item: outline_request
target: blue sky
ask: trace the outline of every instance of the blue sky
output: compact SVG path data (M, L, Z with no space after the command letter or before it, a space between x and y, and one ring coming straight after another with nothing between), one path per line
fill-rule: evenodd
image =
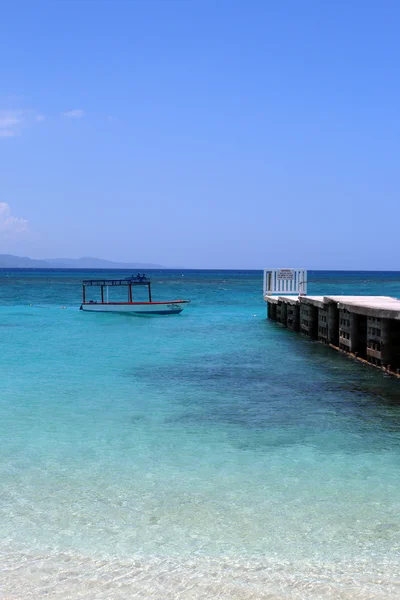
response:
M117 260L153 262L175 268L253 268L295 266L308 268L399 269L399 203L400 85L398 61L400 54L400 6L396 1L348 2L241 0L60 0L56 2L4 0L0 25L0 251L39 258L93 256Z

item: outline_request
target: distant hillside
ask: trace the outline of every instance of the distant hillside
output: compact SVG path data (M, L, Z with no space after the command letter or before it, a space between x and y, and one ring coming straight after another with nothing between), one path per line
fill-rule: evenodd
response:
M83 257L78 259L61 258L53 259L45 259L45 262L49 264L52 267L64 268L101 269L135 269L158 268L163 268L161 265L149 263L133 263L117 262L90 257Z
M0 254L0 268L39 268L43 269L50 268L91 269L141 269L164 268L160 265L148 263L120 263L97 258L85 257L77 259L71 259L67 258L38 260L26 257L22 257L6 254Z
M20 257L12 255L4 254L0 254L0 268L51 268L50 264L43 260L39 260L31 259L27 257Z

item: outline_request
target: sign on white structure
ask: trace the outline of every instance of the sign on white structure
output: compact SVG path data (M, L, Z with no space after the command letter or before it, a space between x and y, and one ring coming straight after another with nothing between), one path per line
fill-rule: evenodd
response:
M264 296L279 295L307 295L307 271L303 269L274 269L270 270L266 269L264 272Z
M293 281L294 277L294 270L292 269L279 269L277 272L277 278L280 280L288 280Z

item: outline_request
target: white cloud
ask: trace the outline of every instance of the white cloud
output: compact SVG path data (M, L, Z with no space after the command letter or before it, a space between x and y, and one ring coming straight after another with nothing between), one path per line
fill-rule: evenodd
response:
M16 135L23 121L23 115L20 111L0 110L0 137L12 137Z
M12 130L4 129L0 128L0 137L14 137L16 134L16 132Z
M13 137L20 134L22 129L25 127L44 120L46 118L42 115L33 110L0 110L0 137L6 138L7 137Z
M20 118L17 113L10 111L1 111L0 114L0 128L8 128L13 126L19 123L21 119Z
M29 228L27 220L22 218L14 217L11 213L10 208L8 204L4 202L0 202L0 233L6 237L10 237L27 232Z
M62 116L69 118L82 118L85 114L84 110L80 109L72 109L74 110L67 111L62 113Z

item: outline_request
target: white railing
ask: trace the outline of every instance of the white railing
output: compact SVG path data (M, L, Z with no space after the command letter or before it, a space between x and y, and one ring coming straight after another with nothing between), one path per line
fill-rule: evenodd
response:
M307 270L301 269L266 269L264 272L264 281L263 290L264 296L270 296L275 294L280 295L307 295Z

